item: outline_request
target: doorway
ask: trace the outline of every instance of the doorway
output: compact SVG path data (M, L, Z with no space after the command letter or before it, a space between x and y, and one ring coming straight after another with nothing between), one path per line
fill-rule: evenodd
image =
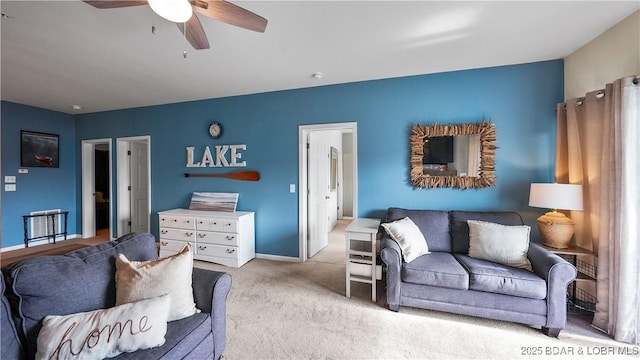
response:
M133 232L150 232L151 187L150 136L145 136L117 138L117 219L116 223L118 236Z
M326 246L330 222L335 223L335 219L331 218L330 214L335 210L338 218L343 217L355 217L357 213L357 123L353 122L337 123L299 126L299 261L303 262ZM332 152L331 145L324 140L317 139L326 139L328 134L337 133L341 138L340 143L341 151L338 151L338 188L333 191L331 184L330 173L332 161ZM320 174L315 172L314 167L326 172ZM310 245L314 240L319 243Z
M110 236L109 232L111 221L110 213L111 195L111 190L110 186L111 178L111 152L108 144L96 144L94 152L95 166L94 170L95 174L95 182L94 191L96 225L95 228L97 237L109 240Z
M112 162L112 143L111 139L94 139L90 140L83 140L81 144L82 148L82 232L83 238L90 238L95 237L98 231L106 232L106 236L109 240L113 238L113 227L111 226L112 210L112 201L110 201L112 192L112 178L111 174Z

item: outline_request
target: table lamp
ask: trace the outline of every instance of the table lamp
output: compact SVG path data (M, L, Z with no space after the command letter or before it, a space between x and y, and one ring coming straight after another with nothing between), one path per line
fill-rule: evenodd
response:
M552 209L553 210L537 218L537 225L543 239L543 244L550 247L561 249L568 248L575 230L575 224L570 218L556 210L583 210L583 206L582 185L576 184L540 183L532 183L530 189L529 206L535 207Z

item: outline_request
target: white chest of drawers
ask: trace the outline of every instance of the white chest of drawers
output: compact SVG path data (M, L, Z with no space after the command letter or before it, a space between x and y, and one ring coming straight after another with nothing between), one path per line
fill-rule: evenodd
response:
M160 257L172 255L180 251L186 243L190 243L194 252L194 259L211 262L233 267L239 267L255 257L255 229L253 212L230 212L208 211L181 209L173 209L159 212L160 244Z

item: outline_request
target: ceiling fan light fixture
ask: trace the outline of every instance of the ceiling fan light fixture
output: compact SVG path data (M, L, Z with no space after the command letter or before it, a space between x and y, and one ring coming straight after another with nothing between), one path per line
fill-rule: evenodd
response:
M165 19L172 22L179 23L184 23L188 21L193 14L193 11L191 5L188 0L148 0L148 3L154 12Z

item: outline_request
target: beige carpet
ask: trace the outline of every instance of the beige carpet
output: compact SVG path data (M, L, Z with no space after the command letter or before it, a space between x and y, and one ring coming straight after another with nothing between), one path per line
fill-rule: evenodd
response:
M522 325L418 309L402 307L398 313L385 309L384 283L379 282L378 301L372 304L369 284L352 283L352 298L345 298L345 263L343 230L346 222L341 222L331 234L329 246L307 263L292 263L255 259L238 269L197 261L195 266L229 272L234 280L227 304L227 344L224 356L225 360L244 359L512 359L518 358L541 359L550 352L565 353L556 359L614 358L602 355L602 349L613 351L615 356L625 344L614 342L590 327L584 318L570 317L569 328L561 333L559 339L547 338L537 329Z

